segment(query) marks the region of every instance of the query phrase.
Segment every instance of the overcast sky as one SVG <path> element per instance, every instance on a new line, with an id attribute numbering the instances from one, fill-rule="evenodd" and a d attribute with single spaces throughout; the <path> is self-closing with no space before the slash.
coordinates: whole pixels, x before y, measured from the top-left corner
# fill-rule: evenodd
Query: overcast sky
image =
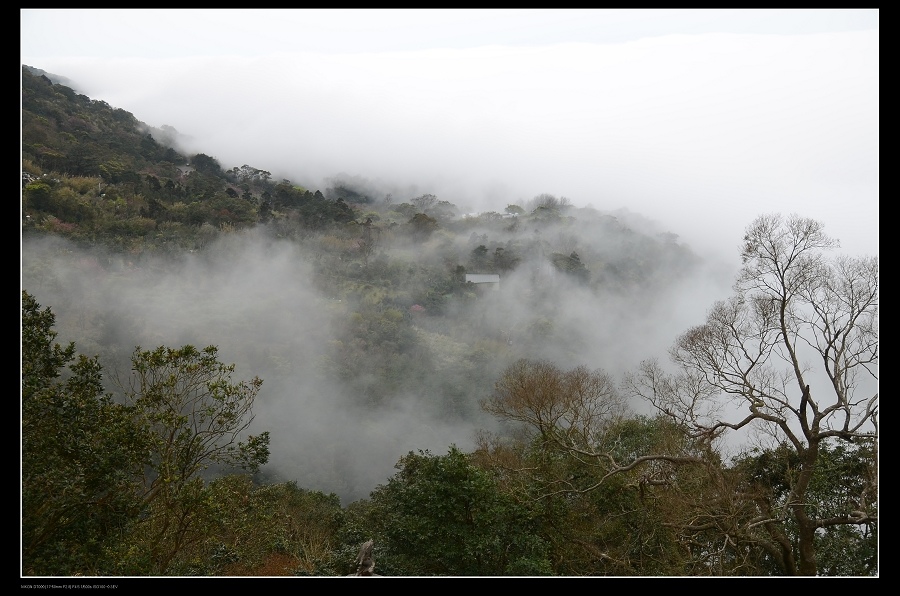
<path id="1" fill-rule="evenodd" d="M 735 259 L 742 230 L 760 213 L 796 213 L 821 220 L 849 254 L 878 254 L 879 11 L 875 10 L 100 10 L 23 9 L 21 13 L 22 62 L 68 78 L 79 92 L 126 110 L 151 126 L 171 125 L 192 140 L 186 149 L 214 155 L 226 169 L 246 163 L 315 190 L 340 173 L 432 193 L 466 210 L 497 210 L 546 192 L 603 210 L 626 209 L 652 218 L 699 250 Z"/>

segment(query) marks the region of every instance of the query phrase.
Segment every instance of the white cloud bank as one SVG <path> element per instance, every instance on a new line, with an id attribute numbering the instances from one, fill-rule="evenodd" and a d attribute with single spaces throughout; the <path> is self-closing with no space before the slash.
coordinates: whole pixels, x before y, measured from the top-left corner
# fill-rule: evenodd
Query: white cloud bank
<path id="1" fill-rule="evenodd" d="M 601 209 L 626 208 L 653 218 L 703 252 L 711 251 L 736 262 L 738 243 L 744 227 L 762 212 L 797 213 L 823 221 L 850 254 L 878 253 L 879 47 L 878 29 L 793 34 L 723 33 L 662 34 L 667 18 L 676 31 L 694 31 L 721 11 L 645 11 L 579 12 L 588 21 L 630 27 L 638 16 L 653 34 L 624 41 L 559 43 L 564 34 L 543 34 L 558 43 L 527 45 L 537 16 L 569 29 L 571 40 L 588 39 L 566 11 L 491 11 L 478 20 L 467 11 L 448 11 L 444 27 L 415 11 L 399 11 L 394 22 L 373 18 L 384 14 L 350 10 L 342 27 L 332 11 L 150 11 L 143 30 L 130 21 L 102 23 L 105 11 L 75 11 L 67 16 L 100 22 L 102 30 L 114 37 L 130 32 L 117 54 L 76 45 L 70 54 L 38 52 L 23 40 L 23 62 L 72 79 L 81 92 L 127 110 L 151 126 L 170 125 L 193 140 L 190 149 L 215 156 L 226 169 L 247 163 L 308 187 L 321 189 L 338 172 L 430 192 L 467 210 L 500 209 L 546 192 Z M 299 29 L 295 39 L 273 24 L 270 40 L 262 29 L 241 26 L 241 17 L 284 18 Z M 41 17 L 52 23 L 57 11 L 25 11 L 22 30 L 40 30 Z M 190 31 L 209 47 L 187 46 L 177 58 L 146 49 L 185 45 Z M 774 22 L 797 20 L 797 11 L 762 11 Z M 509 44 L 465 46 L 488 39 L 490 30 Z M 416 49 L 384 52 L 383 47 L 400 47 L 406 38 Z M 362 51 L 358 36 L 381 51 Z M 425 31 L 432 33 L 433 47 L 421 41 Z M 321 23 L 312 36 L 306 21 Z M 263 46 L 254 53 L 250 40 Z"/>

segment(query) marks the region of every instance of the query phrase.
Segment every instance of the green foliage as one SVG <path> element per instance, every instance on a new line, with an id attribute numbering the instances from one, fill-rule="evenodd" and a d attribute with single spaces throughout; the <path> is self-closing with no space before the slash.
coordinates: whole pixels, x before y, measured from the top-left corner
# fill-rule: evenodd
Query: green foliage
<path id="1" fill-rule="evenodd" d="M 477 456 L 481 466 L 504 473 L 505 490 L 541 503 L 543 533 L 554 546 L 556 572 L 565 574 L 608 575 L 673 575 L 710 573 L 700 566 L 694 568 L 681 543 L 678 522 L 686 505 L 684 494 L 700 494 L 710 490 L 708 478 L 714 478 L 722 463 L 715 454 L 666 417 L 631 417 L 610 376 L 578 366 L 566 372 L 550 361 L 518 360 L 501 373 L 492 396 L 482 404 L 485 410 L 516 425 L 517 433 L 511 437 L 483 437 Z"/>
<path id="2" fill-rule="evenodd" d="M 681 500 L 678 487 L 698 491 L 696 480 L 704 477 L 702 467 L 673 465 L 668 461 L 659 459 L 636 465 L 647 454 L 676 453 L 687 440 L 682 430 L 665 419 L 638 417 L 621 419 L 607 426 L 594 442 L 580 443 L 581 433 L 566 433 L 565 426 L 581 426 L 576 417 L 560 416 L 554 424 L 546 424 L 544 434 L 495 437 L 484 435 L 474 456 L 477 464 L 500 475 L 504 492 L 531 505 L 539 514 L 539 533 L 552 546 L 551 557 L 554 573 L 562 575 L 707 575 L 710 571 L 690 567 L 690 559 L 673 524 Z M 538 417 L 551 423 L 564 409 L 562 400 L 547 400 L 534 393 L 533 404 L 545 403 L 547 407 L 535 407 Z M 550 435 L 557 433 L 565 437 L 557 443 Z M 537 393 L 548 393 L 549 384 Z"/>
<path id="3" fill-rule="evenodd" d="M 537 535 L 535 517 L 528 509 L 500 491 L 488 472 L 474 466 L 467 455 L 452 446 L 445 456 L 434 456 L 428 452 L 410 453 L 398 462 L 399 473 L 372 493 L 370 505 L 365 513 L 365 519 L 377 545 L 377 573 L 388 575 L 539 575 L 549 574 L 548 545 Z"/>
<path id="4" fill-rule="evenodd" d="M 219 177 L 225 175 L 218 161 L 214 158 L 202 153 L 198 153 L 191 158 L 191 166 L 199 172 Z"/>
<path id="5" fill-rule="evenodd" d="M 580 259 L 577 253 L 573 252 L 568 256 L 557 253 L 552 254 L 550 259 L 554 266 L 557 270 L 572 276 L 580 281 L 587 282 L 590 277 L 590 273 Z"/>
<path id="6" fill-rule="evenodd" d="M 494 270 L 501 272 L 506 272 L 514 270 L 519 264 L 521 259 L 512 248 L 496 247 L 493 256 L 493 261 L 492 266 Z"/>
<path id="7" fill-rule="evenodd" d="M 407 225 L 413 238 L 419 241 L 427 240 L 438 228 L 438 224 L 436 220 L 423 213 L 417 213 L 412 216 Z"/>
<path id="8" fill-rule="evenodd" d="M 23 574 L 71 575 L 77 572 L 87 575 L 103 570 L 103 543 L 115 535 L 116 530 L 133 517 L 139 506 L 134 488 L 146 456 L 143 432 L 134 423 L 129 409 L 113 402 L 102 390 L 101 368 L 97 360 L 79 356 L 76 361 L 74 344 L 62 347 L 55 343 L 54 316 L 49 309 L 42 310 L 32 296 L 23 291 L 22 306 L 22 540 Z M 64 367 L 69 367 L 65 379 L 60 378 Z"/>
<path id="9" fill-rule="evenodd" d="M 51 187 L 47 184 L 43 182 L 32 182 L 27 185 L 24 190 L 25 207 L 40 210 L 48 210 L 51 206 Z"/>
<path id="10" fill-rule="evenodd" d="M 267 460 L 268 442 L 266 433 L 241 444 L 237 439 L 252 421 L 252 406 L 262 384 L 259 378 L 233 383 L 231 377 L 235 367 L 218 362 L 218 349 L 213 345 L 200 350 L 189 345 L 176 350 L 162 346 L 152 350 L 136 348 L 132 357 L 133 381 L 125 400 L 134 406 L 143 423 L 153 432 L 154 451 L 158 456 L 155 466 L 158 476 L 154 481 L 154 487 L 189 479 L 213 463 L 246 466 L 252 471 Z"/>
<path id="11" fill-rule="evenodd" d="M 486 266 L 488 249 L 483 243 L 471 251 L 471 259 L 469 268 L 474 271 L 484 271 Z"/>
<path id="12" fill-rule="evenodd" d="M 457 216 L 458 210 L 456 206 L 447 201 L 438 201 L 435 205 L 427 210 L 428 215 L 440 222 L 450 222 Z"/>
<path id="13" fill-rule="evenodd" d="M 816 464 L 806 495 L 808 507 L 822 524 L 815 536 L 815 545 L 820 574 L 865 576 L 878 574 L 877 501 L 860 502 L 860 494 L 865 496 L 877 477 L 876 469 L 877 453 L 873 440 L 850 444 L 828 441 L 820 445 Z M 755 449 L 735 459 L 734 468 L 757 496 L 757 501 L 765 504 L 765 512 L 777 512 L 785 510 L 800 472 L 800 459 L 791 445 L 783 444 L 771 449 L 763 450 Z M 795 520 L 788 516 L 778 516 L 777 523 L 789 539 L 796 557 L 798 527 Z M 780 575 L 785 572 L 783 562 L 764 555 L 766 572 Z M 847 520 L 847 511 L 858 512 L 860 519 L 858 524 L 837 523 Z"/>
<path id="14" fill-rule="evenodd" d="M 213 346 L 199 350 L 189 345 L 176 350 L 162 346 L 153 350 L 136 348 L 132 356 L 132 376 L 124 397 L 145 437 L 145 449 L 150 457 L 144 468 L 144 477 L 140 487 L 141 516 L 130 521 L 127 532 L 109 548 L 110 558 L 115 562 L 116 572 L 129 575 L 199 573 L 205 568 L 195 562 L 191 554 L 201 547 L 208 535 L 211 501 L 201 473 L 213 464 L 229 467 L 241 467 L 253 472 L 268 460 L 269 435 L 266 431 L 243 441 L 239 439 L 252 420 L 252 405 L 262 383 L 258 378 L 236 382 L 230 380 L 235 367 L 219 362 L 217 349 Z"/>
<path id="15" fill-rule="evenodd" d="M 246 164 L 245 164 L 239 168 L 235 166 L 235 167 L 228 171 L 229 176 L 238 182 L 247 182 L 251 183 L 258 182 L 264 183 L 269 181 L 271 177 L 271 173 L 267 171 L 255 168 Z"/>
<path id="16" fill-rule="evenodd" d="M 162 347 L 147 352 L 136 348 L 132 360 L 134 375 L 121 404 L 104 394 L 99 361 L 81 356 L 75 362 L 75 347 L 55 344 L 54 316 L 49 309 L 43 310 L 30 294 L 22 292 L 22 414 L 23 572 L 27 574 L 165 574 L 182 561 L 189 546 L 201 542 L 205 534 L 202 521 L 208 518 L 209 499 L 200 473 L 212 464 L 238 466 L 254 472 L 269 459 L 268 432 L 240 439 L 252 420 L 252 405 L 262 380 L 231 382 L 234 367 L 218 362 L 216 347 L 171 349 Z M 60 371 L 69 366 L 64 379 Z"/>
<path id="17" fill-rule="evenodd" d="M 269 575 L 277 570 L 268 569 L 267 561 L 279 556 L 290 568 L 275 574 L 301 573 L 312 575 L 320 573 L 333 548 L 343 516 L 338 496 L 298 488 L 294 482 L 258 485 L 247 475 L 226 475 L 211 482 L 204 488 L 202 516 L 198 524 L 201 534 L 191 547 L 182 550 L 173 564 L 174 572 L 193 575 Z"/>

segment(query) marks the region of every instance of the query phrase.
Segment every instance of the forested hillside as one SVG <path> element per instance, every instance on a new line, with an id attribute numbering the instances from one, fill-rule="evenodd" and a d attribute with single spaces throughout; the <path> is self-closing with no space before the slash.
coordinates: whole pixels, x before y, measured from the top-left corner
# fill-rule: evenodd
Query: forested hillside
<path id="1" fill-rule="evenodd" d="M 22 73 L 22 531 L 23 575 L 339 575 L 351 573 L 360 544 L 373 538 L 377 574 L 391 575 L 877 575 L 877 398 L 855 393 L 854 375 L 877 375 L 877 259 L 825 261 L 828 239 L 812 220 L 762 218 L 749 228 L 736 298 L 716 305 L 699 328 L 709 305 L 693 300 L 706 266 L 685 244 L 634 214 L 575 207 L 566 198 L 544 194 L 488 212 L 462 214 L 451 196 L 396 195 L 377 182 L 337 176 L 329 188 L 307 189 L 302 181 L 276 180 L 264 166 L 220 164 L 214 156 L 180 150 L 178 130 L 147 125 L 126 111 L 74 91 L 24 67 Z M 834 381 L 830 395 L 812 395 L 792 346 L 823 334 L 812 345 Z M 725 454 L 722 436 L 749 423 L 771 429 L 775 439 Z M 728 395 L 739 404 L 735 422 L 720 422 L 710 401 Z M 674 373 L 653 360 L 676 339 Z M 774 287 L 767 275 L 804 266 L 805 275 L 777 277 Z M 781 286 L 760 308 L 759 291 Z"/>

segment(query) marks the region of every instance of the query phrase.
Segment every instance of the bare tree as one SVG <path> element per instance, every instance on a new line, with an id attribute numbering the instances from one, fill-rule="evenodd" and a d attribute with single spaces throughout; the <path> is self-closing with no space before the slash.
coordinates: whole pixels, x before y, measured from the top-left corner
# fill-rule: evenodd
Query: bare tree
<path id="1" fill-rule="evenodd" d="M 363 258 L 364 267 L 367 268 L 370 258 L 375 252 L 378 246 L 380 229 L 373 224 L 371 218 L 367 218 L 362 225 L 362 232 L 361 237 L 358 242 L 359 251 Z"/>
<path id="2" fill-rule="evenodd" d="M 425 194 L 411 199 L 411 203 L 419 213 L 425 213 L 437 203 L 437 197 L 432 194 Z"/>
<path id="3" fill-rule="evenodd" d="M 566 493 L 585 493 L 595 490 L 611 476 L 643 467 L 645 480 L 652 484 L 664 484 L 675 465 L 703 463 L 700 454 L 676 448 L 653 454 L 624 453 L 616 439 L 620 425 L 628 414 L 628 409 L 612 378 L 601 370 L 591 371 L 582 365 L 565 372 L 549 361 L 532 361 L 523 359 L 508 367 L 497 382 L 492 396 L 481 404 L 484 410 L 502 419 L 520 423 L 535 434 L 540 450 L 546 453 L 557 452 L 592 471 L 588 478 L 558 477 L 541 473 L 543 488 L 540 498 Z M 491 437 L 484 435 L 481 439 L 483 450 L 502 457 L 502 451 L 488 447 Z M 527 472 L 534 470 L 518 469 L 512 471 Z"/>
<path id="4" fill-rule="evenodd" d="M 638 373 L 625 379 L 630 393 L 646 398 L 661 412 L 689 428 L 694 436 L 710 440 L 747 426 L 792 449 L 798 468 L 792 478 L 788 497 L 780 510 L 761 509 L 757 518 L 746 518 L 744 530 L 777 553 L 786 574 L 815 575 L 817 571 L 815 539 L 817 529 L 840 525 L 877 523 L 877 472 L 864 485 L 847 488 L 856 491 L 843 514 L 824 517 L 809 503 L 808 492 L 824 441 L 877 441 L 878 392 L 862 393 L 863 382 L 878 387 L 878 257 L 827 259 L 824 251 L 837 247 L 837 242 L 825 235 L 821 224 L 810 219 L 769 215 L 758 218 L 747 230 L 742 251 L 743 266 L 734 285 L 735 295 L 729 300 L 714 304 L 704 324 L 691 329 L 678 338 L 670 353 L 678 373 L 669 376 L 657 362 L 644 362 Z M 786 523 L 796 524 L 790 540 L 784 529 Z"/>

